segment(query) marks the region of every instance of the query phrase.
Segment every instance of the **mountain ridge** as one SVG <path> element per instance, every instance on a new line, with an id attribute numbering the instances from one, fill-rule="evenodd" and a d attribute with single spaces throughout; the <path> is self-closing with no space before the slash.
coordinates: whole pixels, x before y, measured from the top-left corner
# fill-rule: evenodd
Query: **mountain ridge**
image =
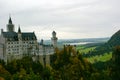
<path id="1" fill-rule="evenodd" d="M 111 38 L 108 40 L 107 45 L 108 43 L 111 47 L 120 46 L 120 30 L 117 31 L 117 32 L 113 34 Z"/>

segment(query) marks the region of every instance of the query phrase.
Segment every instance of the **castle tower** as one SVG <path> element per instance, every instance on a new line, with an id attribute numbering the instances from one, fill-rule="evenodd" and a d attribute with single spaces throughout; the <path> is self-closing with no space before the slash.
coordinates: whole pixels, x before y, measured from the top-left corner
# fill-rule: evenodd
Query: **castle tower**
<path id="1" fill-rule="evenodd" d="M 21 33 L 20 25 L 19 24 L 18 33 Z"/>
<path id="2" fill-rule="evenodd" d="M 22 54 L 23 49 L 22 49 L 22 35 L 21 30 L 19 25 L 18 32 L 18 38 L 19 44 L 20 46 L 21 45 L 20 47 L 19 45 L 19 50 L 19 54 Z"/>
<path id="3" fill-rule="evenodd" d="M 18 32 L 18 39 L 19 41 L 22 40 L 22 36 L 20 27 L 19 25 Z"/>
<path id="4" fill-rule="evenodd" d="M 14 24 L 12 24 L 12 21 L 10 16 L 9 19 L 7 26 L 7 31 L 10 32 L 14 32 Z"/>
<path id="5" fill-rule="evenodd" d="M 57 46 L 57 40 L 58 38 L 56 36 L 56 32 L 54 30 L 52 33 L 52 38 L 51 39 L 53 47 L 56 48 Z"/>

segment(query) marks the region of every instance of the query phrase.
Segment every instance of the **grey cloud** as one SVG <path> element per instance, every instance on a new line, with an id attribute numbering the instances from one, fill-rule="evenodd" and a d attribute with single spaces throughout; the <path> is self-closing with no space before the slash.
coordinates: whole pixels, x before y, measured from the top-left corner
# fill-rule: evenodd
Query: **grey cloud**
<path id="1" fill-rule="evenodd" d="M 4 2 L 0 3 L 0 9 L 1 7 L 0 16 L 0 20 L 1 22 L 0 27 L 6 25 L 5 23 L 8 18 L 8 14 L 11 13 L 13 21 L 14 21 L 13 23 L 17 25 L 20 24 L 23 30 L 27 30 L 28 27 L 37 31 L 38 31 L 37 28 L 38 26 L 40 30 L 47 26 L 48 26 L 49 30 L 56 30 L 60 32 L 71 33 L 81 34 L 82 33 L 94 35 L 95 33 L 99 34 L 100 35 L 95 35 L 97 37 L 101 37 L 100 34 L 105 37 L 105 36 L 109 36 L 112 35 L 115 30 L 119 29 L 120 23 L 120 14 L 119 5 L 120 1 L 118 0 L 94 0 L 88 1 L 90 0 L 84 0 L 86 1 L 82 2 L 79 0 L 70 0 L 70 3 L 65 2 L 64 4 L 64 0 L 62 0 L 63 2 L 57 5 L 56 4 L 52 2 L 48 2 L 46 5 L 44 2 L 44 4 L 39 5 L 39 3 L 31 3 L 32 1 L 29 2 L 32 4 L 26 5 L 24 4 L 21 8 L 21 5 L 19 6 L 18 2 L 14 2 L 17 3 L 14 5 L 7 0 L 5 0 L 9 3 L 5 4 L 5 2 Z M 76 39 L 78 36 L 78 38 L 81 36 L 75 35 Z M 114 26 L 118 27 L 114 29 Z M 26 28 L 23 27 L 22 26 L 26 26 Z M 45 0 L 46 2 L 48 1 L 46 0 Z M 50 26 L 53 25 L 53 27 Z M 48 30 L 47 28 L 46 32 Z M 33 26 L 35 27 L 30 27 Z M 20 3 L 22 3 L 21 1 Z M 2 4 L 4 3 L 4 5 Z M 47 5 L 48 4 L 48 7 Z M 29 30 L 31 29 L 28 29 Z"/>

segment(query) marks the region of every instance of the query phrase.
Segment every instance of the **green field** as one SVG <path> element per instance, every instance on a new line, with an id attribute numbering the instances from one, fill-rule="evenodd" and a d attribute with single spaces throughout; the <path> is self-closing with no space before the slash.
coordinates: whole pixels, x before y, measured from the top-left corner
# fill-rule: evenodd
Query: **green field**
<path id="1" fill-rule="evenodd" d="M 99 55 L 88 57 L 87 58 L 89 62 L 93 63 L 101 61 L 101 62 L 105 62 L 111 59 L 112 57 L 112 52 L 108 53 L 101 53 L 104 55 Z M 84 45 L 80 45 L 82 46 L 77 46 L 76 48 L 81 54 L 86 53 L 84 54 L 89 54 L 89 52 L 93 51 L 93 49 L 94 51 L 97 46 L 93 46 L 87 47 Z"/>
<path id="2" fill-rule="evenodd" d="M 97 46 L 90 47 L 86 47 L 83 45 L 79 46 L 78 45 L 77 49 L 81 54 L 84 53 L 88 53 L 89 51 L 93 51 L 96 47 Z"/>
<path id="3" fill-rule="evenodd" d="M 100 62 L 98 61 L 102 62 L 105 62 L 111 59 L 112 57 L 112 52 L 108 54 L 106 52 L 104 55 L 89 57 L 91 58 L 87 58 L 89 62 L 90 61 L 91 63 Z"/>

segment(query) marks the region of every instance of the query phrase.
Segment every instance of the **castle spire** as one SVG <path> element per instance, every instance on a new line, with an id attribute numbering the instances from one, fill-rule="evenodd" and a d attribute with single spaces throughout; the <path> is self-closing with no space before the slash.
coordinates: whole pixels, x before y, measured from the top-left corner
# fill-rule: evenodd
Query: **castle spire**
<path id="1" fill-rule="evenodd" d="M 9 20 L 8 24 L 12 24 L 12 20 L 10 14 L 9 16 Z"/>
<path id="2" fill-rule="evenodd" d="M 12 24 L 12 20 L 10 15 L 9 14 L 9 18 L 7 26 L 7 31 L 10 32 L 14 32 L 14 24 Z"/>
<path id="3" fill-rule="evenodd" d="M 18 33 L 21 33 L 20 25 L 19 24 Z"/>

